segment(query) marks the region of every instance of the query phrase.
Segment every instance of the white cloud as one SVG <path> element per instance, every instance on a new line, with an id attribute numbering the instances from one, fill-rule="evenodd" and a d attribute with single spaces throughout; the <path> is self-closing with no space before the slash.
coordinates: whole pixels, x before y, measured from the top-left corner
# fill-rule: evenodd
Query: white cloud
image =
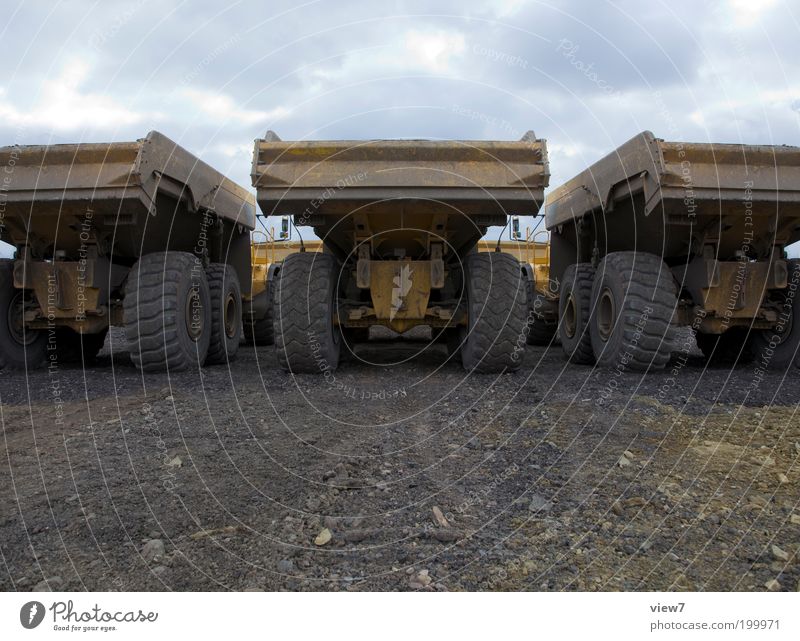
<path id="1" fill-rule="evenodd" d="M 495 13 L 499 17 L 508 17 L 517 13 L 522 8 L 529 4 L 529 0 L 495 0 L 491 6 Z"/>
<path id="2" fill-rule="evenodd" d="M 216 146 L 214 150 L 226 158 L 246 157 L 248 158 L 252 156 L 253 152 L 253 143 L 248 143 L 246 144 L 221 144 Z"/>
<path id="3" fill-rule="evenodd" d="M 90 66 L 78 57 L 67 62 L 63 67 L 60 75 L 53 79 L 46 79 L 42 81 L 40 97 L 32 108 L 27 109 L 16 106 L 6 96 L 5 90 L 0 90 L 0 96 L 4 97 L 0 105 L 0 119 L 14 126 L 27 126 L 48 128 L 57 131 L 77 130 L 84 127 L 107 128 L 135 124 L 143 120 L 145 116 L 126 107 L 108 95 L 94 92 L 82 92 L 82 87 L 90 77 Z"/>
<path id="4" fill-rule="evenodd" d="M 565 144 L 552 143 L 548 143 L 548 153 L 551 159 L 555 157 L 560 157 L 571 158 L 580 157 L 585 154 L 587 149 L 585 145 L 573 141 Z"/>
<path id="5" fill-rule="evenodd" d="M 749 26 L 755 24 L 758 18 L 776 4 L 776 0 L 729 0 L 728 4 L 735 23 L 740 26 Z"/>
<path id="6" fill-rule="evenodd" d="M 218 122 L 228 122 L 233 121 L 245 125 L 250 125 L 268 122 L 285 117 L 290 114 L 290 110 L 283 107 L 277 107 L 269 111 L 257 110 L 252 110 L 240 107 L 232 97 L 219 92 L 192 88 L 185 88 L 179 94 L 198 110 L 202 114 Z"/>
<path id="7" fill-rule="evenodd" d="M 455 60 L 466 52 L 466 38 L 462 33 L 454 30 L 421 30 L 411 29 L 381 45 L 348 52 L 337 67 L 316 67 L 310 74 L 312 81 L 309 88 L 316 91 L 321 88 L 318 81 L 333 82 L 354 82 L 367 78 L 383 78 L 391 75 L 416 74 L 422 72 L 432 72 L 438 74 L 452 73 Z"/>
<path id="8" fill-rule="evenodd" d="M 460 33 L 449 31 L 436 31 L 430 32 L 411 30 L 405 34 L 404 43 L 406 53 L 410 56 L 411 61 L 425 68 L 438 72 L 446 72 L 450 66 L 451 58 L 463 54 L 466 48 L 464 35 Z"/>

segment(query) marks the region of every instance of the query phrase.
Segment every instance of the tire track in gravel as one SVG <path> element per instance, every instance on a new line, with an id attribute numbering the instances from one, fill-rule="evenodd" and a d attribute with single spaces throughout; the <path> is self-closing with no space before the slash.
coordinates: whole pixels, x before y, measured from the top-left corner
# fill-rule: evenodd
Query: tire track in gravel
<path id="1" fill-rule="evenodd" d="M 528 365 L 513 375 L 469 377 L 436 346 L 401 365 L 382 367 L 415 354 L 419 341 L 370 342 L 356 350 L 374 366 L 351 360 L 336 371 L 339 388 L 316 376 L 289 377 L 279 370 L 271 348 L 243 348 L 235 365 L 172 376 L 147 375 L 147 397 L 122 343 L 104 351 L 95 367 L 60 369 L 64 424 L 56 425 L 46 371 L 24 376 L 0 373 L 5 463 L 0 471 L 0 549 L 5 564 L 0 589 L 30 589 L 45 577 L 60 576 L 64 589 L 292 589 L 296 590 L 523 589 L 761 589 L 773 578 L 789 590 L 800 580 L 800 531 L 797 488 L 800 433 L 790 428 L 800 386 L 797 378 L 768 374 L 759 390 L 751 390 L 749 368 L 714 369 L 690 358 L 667 398 L 657 397 L 666 375 L 627 375 L 602 408 L 592 402 L 607 388 L 607 373 L 564 364 L 559 349 L 528 348 Z M 319 546 L 313 542 L 323 529 L 331 530 L 331 541 Z M 789 563 L 773 558 L 772 544 L 789 553 Z M 436 524 L 432 507 L 441 509 L 449 528 Z M 747 456 L 726 458 L 746 445 Z M 631 465 L 617 464 L 627 449 Z M 36 428 L 36 450 L 30 425 L 32 414 Z M 150 559 L 143 552 L 154 547 L 160 552 Z"/>

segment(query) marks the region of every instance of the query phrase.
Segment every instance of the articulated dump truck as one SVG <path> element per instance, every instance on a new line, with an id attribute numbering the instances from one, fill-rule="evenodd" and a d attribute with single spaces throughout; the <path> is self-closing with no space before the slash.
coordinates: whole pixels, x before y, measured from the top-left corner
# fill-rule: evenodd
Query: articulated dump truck
<path id="1" fill-rule="evenodd" d="M 254 346 L 274 345 L 274 292 L 275 276 L 287 256 L 300 250 L 314 252 L 322 251 L 322 242 L 316 239 L 303 241 L 275 240 L 275 231 L 265 232 L 258 230 L 253 233 L 251 249 L 251 264 L 252 274 L 251 297 L 244 318 L 244 336 L 247 343 Z"/>
<path id="2" fill-rule="evenodd" d="M 486 373 L 517 369 L 522 360 L 526 338 L 528 296 L 525 266 L 510 252 L 478 250 L 478 242 L 490 226 L 506 226 L 509 214 L 535 215 L 541 206 L 549 175 L 545 141 L 536 139 L 532 132 L 515 142 L 400 140 L 324 141 L 283 141 L 271 132 L 255 143 L 252 180 L 263 215 L 291 215 L 296 227 L 311 227 L 323 243 L 322 251 L 299 251 L 288 255 L 271 271 L 267 293 L 272 292 L 274 340 L 282 368 L 295 373 L 325 373 L 338 367 L 342 345 L 364 340 L 371 326 L 382 325 L 402 334 L 417 326 L 431 326 L 435 340 L 446 341 L 452 355 L 458 354 L 466 370 Z"/>
<path id="3" fill-rule="evenodd" d="M 73 360 L 86 363 L 101 349 L 110 325 L 124 326 L 134 363 L 144 371 L 178 369 L 228 361 L 235 356 L 241 338 L 243 310 L 252 313 L 250 233 L 255 223 L 255 202 L 252 195 L 159 133 L 154 132 L 135 142 L 0 147 L 0 162 L 5 168 L 1 197 L 0 239 L 16 247 L 15 259 L 0 261 L 0 367 L 29 368 Z"/>
<path id="4" fill-rule="evenodd" d="M 799 364 L 800 330 L 800 260 L 787 258 L 786 248 L 800 239 L 800 147 L 668 143 L 645 131 L 549 194 L 544 221 L 551 235 L 550 274 L 558 292 L 551 305 L 558 305 L 558 334 L 566 356 L 573 362 L 623 369 L 643 370 L 664 368 L 674 352 L 686 351 L 675 330 L 680 326 L 691 327 L 701 349 L 709 359 L 734 361 L 756 358 L 758 368 L 789 368 Z"/>

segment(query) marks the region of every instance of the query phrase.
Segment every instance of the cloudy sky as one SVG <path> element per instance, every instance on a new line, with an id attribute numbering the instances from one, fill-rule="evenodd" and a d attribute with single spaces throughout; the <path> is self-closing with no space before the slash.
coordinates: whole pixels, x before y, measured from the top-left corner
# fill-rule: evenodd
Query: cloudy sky
<path id="1" fill-rule="evenodd" d="M 155 0 L 65 1 L 5 0 L 0 31 L 4 62 L 0 85 L 0 144 L 122 140 L 140 137 L 157 128 L 241 184 L 248 185 L 253 140 L 273 128 L 283 139 L 420 137 L 424 138 L 517 139 L 529 128 L 548 141 L 554 187 L 643 129 L 672 140 L 800 145 L 800 6 L 788 0 L 533 1 L 527 0 L 249 2 Z"/>

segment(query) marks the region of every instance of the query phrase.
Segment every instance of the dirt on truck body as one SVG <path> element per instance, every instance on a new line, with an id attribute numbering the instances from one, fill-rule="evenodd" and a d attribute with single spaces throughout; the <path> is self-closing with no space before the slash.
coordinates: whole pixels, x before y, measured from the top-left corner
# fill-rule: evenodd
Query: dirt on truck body
<path id="1" fill-rule="evenodd" d="M 255 201 L 248 192 L 158 132 L 150 132 L 145 138 L 131 142 L 0 147 L 0 161 L 9 168 L 0 238 L 16 247 L 16 259 L 0 261 L 0 367 L 33 368 L 54 360 L 91 361 L 103 345 L 109 326 L 124 324 L 135 364 L 145 370 L 174 369 L 231 359 L 238 348 L 243 305 L 250 296 L 250 234 L 255 222 Z"/>
<path id="2" fill-rule="evenodd" d="M 286 257 L 274 276 L 275 336 L 279 360 L 286 371 L 321 372 L 337 368 L 342 343 L 364 341 L 370 326 L 381 325 L 400 333 L 422 325 L 431 327 L 437 340 L 446 341 L 468 370 L 492 372 L 518 368 L 523 351 L 515 347 L 525 328 L 527 299 L 525 274 L 519 261 L 505 252 L 478 252 L 475 246 L 490 226 L 506 226 L 509 213 L 532 215 L 539 211 L 549 174 L 545 140 L 536 139 L 532 132 L 515 142 L 400 140 L 326 141 L 283 141 L 270 131 L 265 139 L 255 141 L 252 178 L 261 210 L 266 215 L 291 215 L 296 226 L 312 227 L 325 246 L 321 253 L 299 251 Z"/>
<path id="3" fill-rule="evenodd" d="M 758 359 L 762 367 L 786 368 L 797 364 L 800 344 L 800 322 L 792 322 L 800 313 L 800 261 L 787 258 L 786 248 L 800 239 L 800 147 L 666 142 L 644 131 L 548 195 L 546 225 L 551 234 L 550 273 L 559 276 L 559 335 L 566 355 L 574 362 L 643 370 L 664 367 L 677 347 L 674 329 L 686 325 L 695 331 L 698 345 L 709 360 Z"/>

